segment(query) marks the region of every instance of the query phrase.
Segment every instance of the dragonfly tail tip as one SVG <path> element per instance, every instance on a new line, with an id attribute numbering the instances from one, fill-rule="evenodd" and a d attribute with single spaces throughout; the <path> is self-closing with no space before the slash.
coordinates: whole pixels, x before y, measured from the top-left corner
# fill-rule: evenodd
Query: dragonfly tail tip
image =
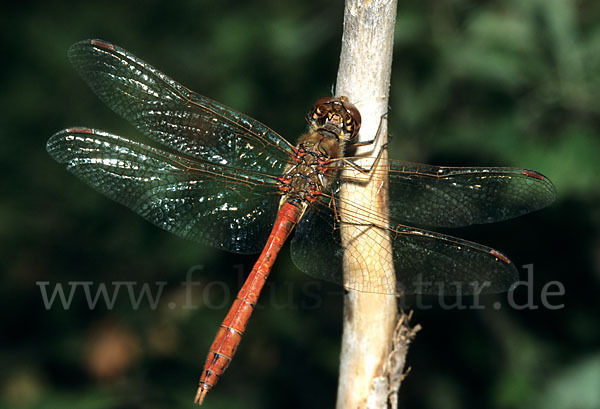
<path id="1" fill-rule="evenodd" d="M 199 406 L 201 406 L 206 395 L 208 391 L 208 389 L 205 389 L 201 387 L 199 387 L 196 394 L 194 401 L 194 403 L 198 405 Z"/>

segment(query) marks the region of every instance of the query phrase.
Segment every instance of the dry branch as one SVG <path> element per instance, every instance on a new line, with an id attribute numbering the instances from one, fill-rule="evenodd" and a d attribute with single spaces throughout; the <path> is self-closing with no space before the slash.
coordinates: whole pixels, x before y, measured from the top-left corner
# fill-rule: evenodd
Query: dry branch
<path id="1" fill-rule="evenodd" d="M 350 291 L 345 295 L 344 323 L 338 392 L 337 409 L 358 408 L 380 408 L 395 407 L 408 347 L 418 328 L 411 329 L 405 315 L 399 315 L 395 296 L 387 294 L 395 292 L 395 279 L 390 238 L 379 230 L 343 223 L 341 234 L 345 248 L 344 263 L 345 283 L 354 283 L 364 279 L 361 274 L 366 262 L 369 266 L 369 271 L 379 271 L 381 275 L 375 279 L 381 285 L 380 293 L 371 293 Z M 376 143 L 359 148 L 357 154 L 367 153 L 374 157 L 387 141 L 387 121 L 381 119 L 387 113 L 393 46 L 393 37 L 397 4 L 395 0 L 346 0 L 342 48 L 335 95 L 348 97 L 360 110 L 363 120 L 360 135 L 361 142 L 373 139 L 379 131 Z M 344 222 L 351 222 L 351 210 L 343 208 L 346 200 L 370 210 L 380 224 L 382 217 L 387 221 L 387 177 L 382 170 L 376 172 L 377 177 L 370 177 L 368 183 L 354 184 L 344 184 L 340 193 L 340 213 Z M 387 152 L 383 151 L 381 162 L 385 163 Z M 387 250 L 381 255 L 381 249 Z M 360 260 L 354 254 L 360 254 Z M 371 273 L 369 279 L 374 279 Z"/>

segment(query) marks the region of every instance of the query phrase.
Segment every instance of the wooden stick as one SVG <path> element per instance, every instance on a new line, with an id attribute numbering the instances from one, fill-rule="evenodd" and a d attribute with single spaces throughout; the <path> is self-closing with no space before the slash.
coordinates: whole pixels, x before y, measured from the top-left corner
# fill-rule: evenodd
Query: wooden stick
<path id="1" fill-rule="evenodd" d="M 340 194 L 340 213 L 343 220 L 341 234 L 345 249 L 344 260 L 344 279 L 347 284 L 364 282 L 365 265 L 369 266 L 369 279 L 379 287 L 372 287 L 374 293 L 349 291 L 345 296 L 344 323 L 337 405 L 337 409 L 358 408 L 386 408 L 396 402 L 408 345 L 417 329 L 411 329 L 405 316 L 401 320 L 398 314 L 396 298 L 393 294 L 396 289 L 391 242 L 389 237 L 377 229 L 352 226 L 352 209 L 345 206 L 349 201 L 369 209 L 378 216 L 379 225 L 383 215 L 386 220 L 388 215 L 387 175 L 380 169 L 376 177 L 364 178 L 369 183 L 343 184 Z M 393 45 L 393 37 L 397 5 L 396 0 L 347 0 L 345 7 L 343 40 L 336 87 L 336 96 L 346 96 L 360 110 L 362 117 L 360 141 L 372 140 L 380 130 L 376 142 L 359 148 L 357 154 L 368 153 L 371 157 L 375 156 L 387 141 L 387 122 L 383 117 L 387 113 Z M 379 162 L 385 164 L 388 153 L 384 151 Z M 362 178 L 356 171 L 352 176 Z"/>

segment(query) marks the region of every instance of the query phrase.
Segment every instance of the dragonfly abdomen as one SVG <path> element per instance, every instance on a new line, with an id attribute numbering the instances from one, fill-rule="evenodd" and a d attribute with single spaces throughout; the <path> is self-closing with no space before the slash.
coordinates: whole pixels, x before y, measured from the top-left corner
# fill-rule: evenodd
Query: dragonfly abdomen
<path id="1" fill-rule="evenodd" d="M 239 291 L 233 304 L 217 333 L 209 352 L 199 384 L 196 396 L 195 403 L 201 404 L 206 394 L 217 382 L 220 377 L 227 368 L 236 351 L 251 315 L 258 301 L 259 296 L 279 252 L 287 238 L 302 216 L 303 208 L 292 202 L 286 202 L 280 208 L 273 228 L 264 249 L 245 282 Z"/>

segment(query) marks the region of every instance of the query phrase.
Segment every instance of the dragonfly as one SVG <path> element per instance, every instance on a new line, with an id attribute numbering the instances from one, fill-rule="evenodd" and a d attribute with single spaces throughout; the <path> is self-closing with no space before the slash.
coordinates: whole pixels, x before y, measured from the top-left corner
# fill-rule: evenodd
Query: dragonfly
<path id="1" fill-rule="evenodd" d="M 261 253 L 219 329 L 208 354 L 194 401 L 200 405 L 231 362 L 280 249 L 295 228 L 290 251 L 296 267 L 310 275 L 342 285 L 350 290 L 402 294 L 440 294 L 451 286 L 459 286 L 462 295 L 475 292 L 473 282 L 486 282 L 476 290 L 485 293 L 506 291 L 518 278 L 517 270 L 507 256 L 492 248 L 425 229 L 432 227 L 448 228 L 502 221 L 546 207 L 556 198 L 555 188 L 548 178 L 533 170 L 502 167 L 442 167 L 377 157 L 356 160 L 344 154 L 362 143 L 357 141 L 362 119 L 359 111 L 346 97 L 327 97 L 317 100 L 306 116 L 308 130 L 294 145 L 260 122 L 185 87 L 122 48 L 103 40 L 87 40 L 74 44 L 68 51 L 69 60 L 100 99 L 153 141 L 161 145 L 160 149 L 98 129 L 75 127 L 62 130 L 47 140 L 47 151 L 57 161 L 96 190 L 131 209 L 160 228 L 187 239 L 235 253 Z M 358 254 L 352 255 L 360 270 L 359 279 L 345 280 L 342 271 L 345 245 L 340 232 L 346 225 L 366 227 L 391 242 L 396 284 L 381 287 L 379 273 Z M 372 210 L 340 194 L 342 184 L 359 182 L 378 173 L 385 171 L 388 185 L 389 219 L 374 215 Z M 389 248 L 374 243 L 370 252 L 390 252 Z M 349 222 L 340 209 L 353 214 Z"/>

